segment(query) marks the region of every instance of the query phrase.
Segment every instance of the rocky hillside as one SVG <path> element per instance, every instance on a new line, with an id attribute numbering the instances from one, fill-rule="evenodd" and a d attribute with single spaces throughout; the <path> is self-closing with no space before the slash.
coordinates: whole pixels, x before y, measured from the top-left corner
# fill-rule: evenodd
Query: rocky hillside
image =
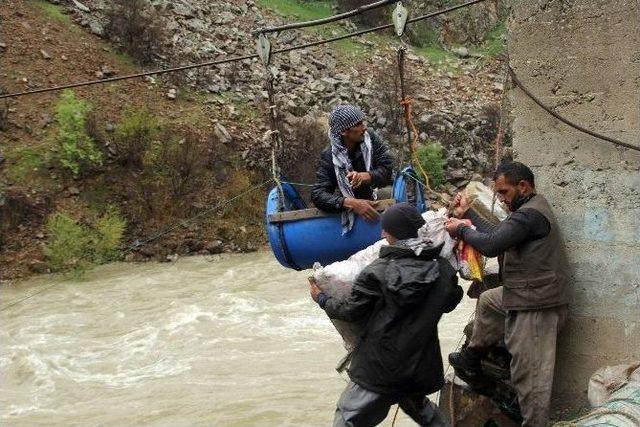
<path id="1" fill-rule="evenodd" d="M 8 117 L 0 123 L 2 244 L 3 278 L 18 277 L 51 269 L 43 248 L 51 235 L 46 220 L 58 212 L 70 213 L 79 224 L 90 224 L 109 207 L 116 206 L 127 223 L 123 244 L 128 245 L 204 210 L 260 180 L 267 174 L 270 145 L 266 135 L 264 69 L 256 59 L 232 64 L 75 90 L 75 97 L 91 105 L 87 128 L 105 160 L 76 176 L 60 165 L 60 125 L 56 111 L 61 96 L 60 92 L 17 98 L 3 107 Z M 119 52 L 127 48 L 126 32 L 114 28 L 113 2 L 100 0 L 31 0 L 0 10 L 0 89 L 9 92 L 159 68 L 254 53 L 254 43 L 250 30 L 297 19 L 279 6 L 297 3 L 287 2 L 153 0 L 145 3 L 142 15 L 153 20 L 156 31 L 138 38 L 146 40 L 144 56 L 134 57 Z M 281 163 L 290 180 L 311 182 L 316 155 L 325 144 L 323 122 L 326 112 L 339 102 L 358 103 L 368 115 L 370 125 L 386 136 L 402 159 L 406 146 L 399 117 L 395 56 L 396 38 L 385 33 L 275 56 L 272 65 L 285 138 Z M 410 48 L 407 57 L 407 91 L 414 100 L 414 114 L 421 141 L 437 141 L 445 147 L 448 165 L 442 190 L 450 193 L 475 174 L 492 168 L 492 146 L 499 119 L 504 76 L 501 63 L 487 44 L 450 49 Z M 127 260 L 165 259 L 175 253 L 216 253 L 222 251 L 251 250 L 264 243 L 261 221 L 264 192 L 258 192 L 230 211 L 211 215 L 177 228 L 155 242 L 128 252 Z M 134 112 L 146 111 L 159 130 L 136 158 L 124 134 Z M 285 32 L 272 39 L 275 48 L 284 47 L 354 30 L 354 24 L 349 22 L 319 30 Z M 499 35 L 487 43 L 500 44 Z"/>
<path id="2" fill-rule="evenodd" d="M 460 45 L 449 52 L 415 48 L 407 56 L 407 77 L 410 82 L 409 94 L 414 98 L 421 139 L 441 142 L 447 146 L 454 178 L 490 168 L 489 158 L 481 147 L 494 137 L 488 126 L 494 128 L 503 89 L 504 72 L 489 48 L 479 52 Z M 280 93 L 277 99 L 286 121 L 296 123 L 294 117 L 318 116 L 340 102 L 353 102 L 362 106 L 374 127 L 393 140 L 401 131 L 398 124 L 399 105 L 395 102 L 397 81 L 392 77 L 397 71 L 394 50 L 398 41 L 388 32 L 381 36 L 361 37 L 350 41 L 311 48 L 274 57 L 271 69 L 275 76 L 275 87 Z M 153 65 L 161 67 L 181 65 L 255 53 L 252 30 L 295 20 L 295 16 L 280 17 L 276 12 L 296 1 L 177 1 L 153 0 L 154 15 L 163 23 L 162 43 L 154 44 Z M 259 108 L 265 106 L 264 69 L 256 59 L 190 71 L 180 77 L 180 84 L 215 95 L 230 95 L 233 101 L 247 102 Z M 499 21 L 496 2 L 437 18 L 434 24 L 443 40 L 476 41 Z M 112 3 L 101 0 L 86 0 L 82 2 L 60 1 L 77 22 L 95 35 L 119 42 L 121 37 L 109 29 L 109 13 Z M 317 31 L 286 31 L 271 40 L 275 48 L 282 48 L 356 30 L 354 23 L 347 22 Z M 251 167 L 261 162 L 263 153 L 246 153 Z M 431 12 L 435 6 L 418 4 L 415 14 Z M 452 2 L 440 1 L 438 8 L 444 8 Z M 413 24 L 410 29 L 423 24 Z"/>

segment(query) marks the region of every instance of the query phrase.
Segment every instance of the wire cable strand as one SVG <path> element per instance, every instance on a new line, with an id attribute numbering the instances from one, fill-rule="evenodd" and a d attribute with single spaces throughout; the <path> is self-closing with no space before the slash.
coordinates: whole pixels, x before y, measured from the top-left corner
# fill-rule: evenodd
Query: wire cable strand
<path id="1" fill-rule="evenodd" d="M 224 59 L 157 70 L 121 76 L 117 76 L 104 79 L 94 80 L 25 91 L 6 94 L 0 94 L 0 99 L 13 98 L 29 95 L 87 86 L 121 81 L 155 75 L 159 75 L 193 69 L 258 58 L 258 54 L 251 54 L 238 57 L 233 57 Z M 271 54 L 278 54 L 307 48 L 338 41 L 386 29 L 392 28 L 395 24 L 388 24 L 335 37 L 274 50 Z M 472 1 L 407 20 L 407 24 L 413 23 L 448 13 L 486 1 L 487 0 L 472 0 Z"/>
<path id="2" fill-rule="evenodd" d="M 223 209 L 230 205 L 240 198 L 264 186 L 273 181 L 273 177 L 261 183 L 251 187 L 231 198 L 209 207 L 209 208 L 196 214 L 189 218 L 179 221 L 172 225 L 141 241 L 139 240 L 135 242 L 124 250 L 122 254 L 127 254 L 140 247 L 150 243 L 171 232 L 190 223 L 199 218 L 219 209 Z"/>
<path id="3" fill-rule="evenodd" d="M 284 25 L 259 29 L 252 32 L 254 34 L 277 32 L 287 30 L 323 25 L 329 23 L 345 19 L 350 17 L 359 15 L 365 12 L 386 6 L 397 2 L 400 0 L 382 0 L 380 1 L 361 6 L 353 10 L 331 16 L 324 18 L 313 20 L 287 24 Z"/>
<path id="4" fill-rule="evenodd" d="M 615 145 L 621 146 L 633 150 L 640 151 L 640 146 L 638 146 L 609 137 L 588 129 L 565 118 L 551 109 L 550 107 L 546 105 L 537 97 L 521 82 L 513 69 L 509 65 L 509 72 L 513 82 L 517 86 L 533 101 L 545 111 L 560 121 L 575 129 L 599 139 L 609 142 Z"/>

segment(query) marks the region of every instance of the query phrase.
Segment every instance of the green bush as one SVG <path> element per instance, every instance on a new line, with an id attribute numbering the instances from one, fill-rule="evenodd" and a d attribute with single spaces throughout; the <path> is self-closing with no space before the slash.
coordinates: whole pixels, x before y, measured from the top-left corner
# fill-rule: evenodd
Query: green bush
<path id="1" fill-rule="evenodd" d="M 46 225 L 46 229 L 49 235 L 49 240 L 44 249 L 45 256 L 47 257 L 49 266 L 53 272 L 73 270 L 78 273 L 83 272 L 89 266 L 88 250 L 91 240 L 87 229 L 78 223 L 74 219 L 63 213 L 57 213 L 48 219 Z"/>
<path id="2" fill-rule="evenodd" d="M 129 110 L 125 112 L 122 121 L 116 129 L 115 136 L 115 143 L 118 161 L 125 166 L 132 166 L 141 170 L 144 162 L 145 155 L 152 143 L 158 136 L 161 127 L 155 116 L 149 110 L 143 109 L 141 110 Z"/>
<path id="3" fill-rule="evenodd" d="M 168 129 L 162 134 L 150 157 L 150 162 L 159 181 L 166 185 L 171 191 L 172 198 L 180 198 L 194 191 L 202 186 L 209 156 L 208 151 L 213 145 L 213 140 L 202 139 L 195 130 L 176 128 Z"/>
<path id="4" fill-rule="evenodd" d="M 75 178 L 84 170 L 92 167 L 102 165 L 103 159 L 103 155 L 87 132 L 86 126 L 87 120 L 87 114 L 90 110 L 90 106 L 86 103 L 77 99 L 72 91 L 65 91 L 61 99 L 56 108 L 56 118 L 59 125 L 58 135 L 56 139 L 60 146 L 59 159 L 62 166 L 71 171 Z"/>
<path id="5" fill-rule="evenodd" d="M 109 207 L 104 214 L 95 219 L 91 225 L 83 225 L 64 213 L 56 213 L 49 218 L 46 224 L 46 228 L 48 235 L 48 241 L 44 248 L 44 252 L 48 260 L 48 264 L 52 271 L 61 272 L 73 271 L 76 275 L 80 275 L 90 267 L 118 259 L 121 255 L 120 248 L 126 225 L 125 221 L 115 207 Z"/>
<path id="6" fill-rule="evenodd" d="M 444 172 L 446 163 L 444 150 L 442 146 L 437 143 L 430 142 L 420 146 L 417 151 L 418 160 L 429 177 L 431 187 L 435 187 L 441 184 L 444 178 Z"/>
<path id="7" fill-rule="evenodd" d="M 115 207 L 110 206 L 104 214 L 95 221 L 91 252 L 93 255 L 93 263 L 97 264 L 101 264 L 119 259 L 121 254 L 120 248 L 126 227 L 126 222 Z"/>

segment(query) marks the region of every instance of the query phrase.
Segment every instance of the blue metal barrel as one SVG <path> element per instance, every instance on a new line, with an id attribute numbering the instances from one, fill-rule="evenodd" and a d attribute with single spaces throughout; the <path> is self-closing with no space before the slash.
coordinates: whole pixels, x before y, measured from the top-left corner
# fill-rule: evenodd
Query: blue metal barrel
<path id="1" fill-rule="evenodd" d="M 269 220 L 271 214 L 290 210 L 297 204 L 297 209 L 304 209 L 295 200 L 302 201 L 294 188 L 288 184 L 282 184 L 285 202 L 284 209 L 280 210 L 280 196 L 278 188 L 272 189 L 268 196 L 266 208 L 266 226 L 270 244 L 276 259 L 285 267 L 300 270 L 311 268 L 315 262 L 325 265 L 342 260 L 367 247 L 381 239 L 381 230 L 380 221 L 368 222 L 357 216 L 353 228 L 346 234 L 342 236 L 341 214 L 333 214 L 284 222 L 273 222 Z"/>
<path id="2" fill-rule="evenodd" d="M 356 215 L 354 227 L 347 233 L 342 235 L 341 214 L 323 214 L 310 217 L 302 214 L 300 219 L 290 218 L 284 221 L 274 219 L 273 214 L 303 210 L 307 207 L 297 191 L 291 184 L 282 183 L 282 195 L 277 187 L 271 190 L 267 199 L 265 216 L 266 228 L 270 244 L 275 257 L 284 267 L 300 270 L 311 268 L 316 261 L 324 266 L 337 261 L 344 260 L 355 253 L 371 245 L 381 239 L 381 228 L 380 221 L 368 222 Z M 426 211 L 427 207 L 421 185 L 406 175 L 415 174 L 409 166 L 399 174 L 393 186 L 393 198 L 398 202 L 406 202 L 411 194 L 415 200 L 417 209 L 421 212 Z"/>

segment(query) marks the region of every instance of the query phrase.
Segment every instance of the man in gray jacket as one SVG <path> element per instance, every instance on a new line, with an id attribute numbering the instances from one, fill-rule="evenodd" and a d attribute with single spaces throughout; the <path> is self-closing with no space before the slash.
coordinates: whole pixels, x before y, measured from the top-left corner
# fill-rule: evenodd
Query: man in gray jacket
<path id="1" fill-rule="evenodd" d="M 548 422 L 556 353 L 557 334 L 566 321 L 568 300 L 567 291 L 569 269 L 563 240 L 554 214 L 547 200 L 535 190 L 534 175 L 528 167 L 518 162 L 501 163 L 494 176 L 495 191 L 512 213 L 508 218 L 496 226 L 492 226 L 470 209 L 464 197 L 456 196 L 455 216 L 467 218 L 476 226 L 476 231 L 458 219 L 452 219 L 446 224 L 450 235 L 460 238 L 474 247 L 485 256 L 500 258 L 500 274 L 503 286 L 485 292 L 479 297 L 472 335 L 468 346 L 459 352 L 450 354 L 449 359 L 454 367 L 472 374 L 481 372 L 480 359 L 488 348 L 504 341 L 511 356 L 511 381 L 517 393 L 523 419 L 523 426 L 547 426 Z"/>

